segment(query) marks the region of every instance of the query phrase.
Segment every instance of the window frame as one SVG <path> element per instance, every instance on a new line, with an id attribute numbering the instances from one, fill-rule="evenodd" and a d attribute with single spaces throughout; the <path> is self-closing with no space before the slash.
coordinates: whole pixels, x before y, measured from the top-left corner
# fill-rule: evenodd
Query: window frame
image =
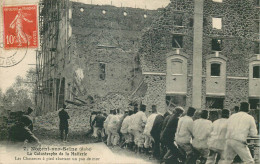
<path id="1" fill-rule="evenodd" d="M 181 34 L 172 34 L 172 48 L 177 49 L 182 49 L 183 47 L 183 35 Z M 173 45 L 174 37 L 177 37 L 175 36 L 181 37 L 181 43 L 180 47 L 174 47 Z M 176 43 L 174 43 L 177 45 L 180 45 Z"/>
<path id="2" fill-rule="evenodd" d="M 183 14 L 181 13 L 175 13 L 173 17 L 174 17 L 174 20 L 173 25 L 176 27 L 184 27 L 183 24 L 184 23 L 183 18 Z M 181 25 L 175 23 L 180 21 L 181 23 Z M 180 18 L 178 19 L 177 20 L 179 21 L 176 21 L 176 18 Z"/>
<path id="3" fill-rule="evenodd" d="M 223 39 L 217 38 L 212 38 L 211 43 L 211 51 L 217 52 L 215 51 L 221 52 L 222 51 Z M 219 50 L 217 50 L 213 49 L 213 40 L 218 40 L 216 41 L 221 40 L 221 42 L 219 46 Z"/>
<path id="4" fill-rule="evenodd" d="M 205 100 L 206 104 L 206 108 L 211 109 L 223 109 L 225 105 L 225 97 L 223 96 L 206 96 L 206 102 Z M 210 107 L 215 103 L 217 102 L 215 102 L 210 106 L 207 106 L 207 103 L 208 105 L 207 100 L 209 100 L 210 99 L 217 99 L 222 100 L 222 107 L 218 108 L 214 108 Z M 219 104 L 218 102 L 217 104 Z"/>
<path id="5" fill-rule="evenodd" d="M 252 67 L 252 79 L 257 79 L 255 80 L 259 79 L 260 81 L 260 75 L 259 78 L 255 78 L 254 75 L 254 67 L 259 67 L 259 73 L 260 71 L 260 64 L 253 64 Z"/>
<path id="6" fill-rule="evenodd" d="M 223 18 L 219 16 L 212 16 L 212 29 L 215 30 L 222 30 L 223 28 Z M 220 29 L 214 27 L 214 19 L 220 19 L 221 21 L 221 25 Z"/>
<path id="7" fill-rule="evenodd" d="M 221 72 L 222 63 L 218 61 L 213 61 L 211 62 L 210 63 L 210 77 L 217 78 L 221 77 L 222 71 Z M 212 76 L 212 64 L 218 64 L 219 66 L 219 76 Z"/>

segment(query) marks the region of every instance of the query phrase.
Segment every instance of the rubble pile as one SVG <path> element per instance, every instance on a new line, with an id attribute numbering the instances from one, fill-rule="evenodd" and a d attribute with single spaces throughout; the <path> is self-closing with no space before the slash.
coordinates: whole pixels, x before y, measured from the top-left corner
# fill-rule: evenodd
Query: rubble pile
<path id="1" fill-rule="evenodd" d="M 104 97 L 100 97 L 93 99 L 93 102 L 83 105 L 85 106 L 67 105 L 68 109 L 66 109 L 70 117 L 69 122 L 69 133 L 70 137 L 76 138 L 81 137 L 87 134 L 87 133 L 90 129 L 90 116 L 92 111 L 95 111 L 106 110 L 108 115 L 110 109 L 119 109 L 123 111 L 126 109 L 129 109 L 129 105 L 130 101 L 122 95 L 117 93 L 110 93 Z M 55 112 L 50 112 L 45 115 L 36 117 L 34 120 L 34 130 L 37 135 L 43 137 L 43 138 L 48 137 L 48 138 L 55 137 L 59 136 L 59 117 L 58 115 L 59 111 L 53 111 Z"/>
<path id="2" fill-rule="evenodd" d="M 91 112 L 89 107 L 85 106 L 78 107 L 76 106 L 71 106 L 67 111 L 70 117 L 69 122 L 69 129 L 70 133 L 85 132 L 87 132 L 89 128 L 90 130 L 89 120 L 90 114 Z M 47 132 L 45 131 L 55 132 L 59 130 L 59 121 L 58 112 L 60 111 L 53 111 L 55 112 L 50 112 L 45 115 L 36 117 L 34 123 L 35 130 L 40 131 L 43 133 Z"/>
<path id="3" fill-rule="evenodd" d="M 109 110 L 112 109 L 119 109 L 124 110 L 128 108 L 129 106 L 129 100 L 124 97 L 123 95 L 119 94 L 108 94 L 106 97 L 102 98 L 102 100 L 101 101 L 97 103 L 98 109 L 105 109 L 109 114 Z"/>

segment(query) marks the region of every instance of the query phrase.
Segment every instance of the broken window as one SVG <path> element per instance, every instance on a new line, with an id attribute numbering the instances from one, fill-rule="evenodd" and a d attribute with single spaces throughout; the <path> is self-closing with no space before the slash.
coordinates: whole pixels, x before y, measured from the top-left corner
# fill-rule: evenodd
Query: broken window
<path id="1" fill-rule="evenodd" d="M 260 65 L 256 65 L 258 66 L 253 66 L 253 78 L 260 78 Z"/>
<path id="2" fill-rule="evenodd" d="M 212 19 L 212 25 L 213 29 L 221 29 L 222 27 L 222 18 L 214 17 Z"/>
<path id="3" fill-rule="evenodd" d="M 168 95 L 170 96 L 166 96 L 166 105 L 169 106 L 171 105 L 176 106 L 182 106 L 182 107 L 186 106 L 186 96 L 184 95 Z"/>
<path id="4" fill-rule="evenodd" d="M 174 34 L 172 38 L 172 47 L 175 48 L 182 48 L 183 44 L 183 36 L 182 35 Z"/>
<path id="5" fill-rule="evenodd" d="M 212 63 L 211 66 L 211 76 L 220 76 L 220 71 L 221 65 L 217 63 Z"/>
<path id="6" fill-rule="evenodd" d="M 99 63 L 99 76 L 100 80 L 105 80 L 106 71 L 106 67 L 105 63 Z"/>
<path id="7" fill-rule="evenodd" d="M 171 62 L 171 67 L 172 71 L 171 69 L 172 74 L 182 74 L 183 73 L 182 68 L 183 61 L 179 59 L 173 59 Z"/>
<path id="8" fill-rule="evenodd" d="M 175 15 L 174 13 L 174 25 L 177 26 L 182 26 L 183 19 L 183 15 L 181 14 L 176 13 Z"/>
<path id="9" fill-rule="evenodd" d="M 222 44 L 222 40 L 220 39 L 212 39 L 212 50 L 215 51 L 221 51 Z"/>
<path id="10" fill-rule="evenodd" d="M 206 97 L 206 108 L 217 109 L 223 109 L 224 105 L 224 98 L 214 97 Z"/>

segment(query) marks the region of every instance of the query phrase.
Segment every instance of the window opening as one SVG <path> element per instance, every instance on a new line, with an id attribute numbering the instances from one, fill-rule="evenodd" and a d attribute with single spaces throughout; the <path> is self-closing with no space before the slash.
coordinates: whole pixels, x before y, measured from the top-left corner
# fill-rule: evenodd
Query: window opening
<path id="1" fill-rule="evenodd" d="M 221 65 L 217 63 L 213 63 L 212 65 L 211 63 L 211 76 L 220 76 L 220 71 Z"/>
<path id="2" fill-rule="evenodd" d="M 183 44 L 183 37 L 184 36 L 180 35 L 175 34 L 174 36 L 173 34 L 172 41 L 172 47 L 175 48 L 182 48 Z"/>

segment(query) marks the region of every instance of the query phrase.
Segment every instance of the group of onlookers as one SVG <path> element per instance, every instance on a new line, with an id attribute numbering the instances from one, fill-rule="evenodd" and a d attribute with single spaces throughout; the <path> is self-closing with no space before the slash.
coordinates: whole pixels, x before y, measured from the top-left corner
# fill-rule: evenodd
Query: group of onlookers
<path id="1" fill-rule="evenodd" d="M 94 113 L 91 117 L 91 125 L 93 128 L 93 136 L 97 137 L 99 141 L 104 141 L 109 146 L 119 146 L 123 148 L 128 148 L 138 153 L 147 153 L 152 152 L 152 158 L 159 160 L 167 161 L 170 163 L 196 163 L 196 161 L 209 164 L 212 163 L 231 163 L 237 154 L 244 163 L 254 163 L 254 161 L 247 145 L 247 138 L 250 136 L 254 137 L 257 136 L 257 130 L 254 118 L 248 114 L 250 106 L 247 102 L 243 102 L 240 104 L 239 111 L 236 106 L 237 113 L 231 115 L 230 109 L 222 109 L 221 113 L 221 117 L 213 122 L 209 120 L 209 112 L 206 110 L 198 111 L 194 107 L 189 107 L 186 112 L 182 107 L 169 107 L 164 115 L 158 113 L 155 105 L 146 113 L 146 105 L 140 105 L 140 110 L 135 112 L 131 109 L 123 112 L 119 110 L 110 110 L 110 114 L 107 116 L 105 111 Z M 197 111 L 199 113 L 199 118 L 194 120 L 194 116 Z M 96 115 L 94 119 L 92 117 Z"/>

